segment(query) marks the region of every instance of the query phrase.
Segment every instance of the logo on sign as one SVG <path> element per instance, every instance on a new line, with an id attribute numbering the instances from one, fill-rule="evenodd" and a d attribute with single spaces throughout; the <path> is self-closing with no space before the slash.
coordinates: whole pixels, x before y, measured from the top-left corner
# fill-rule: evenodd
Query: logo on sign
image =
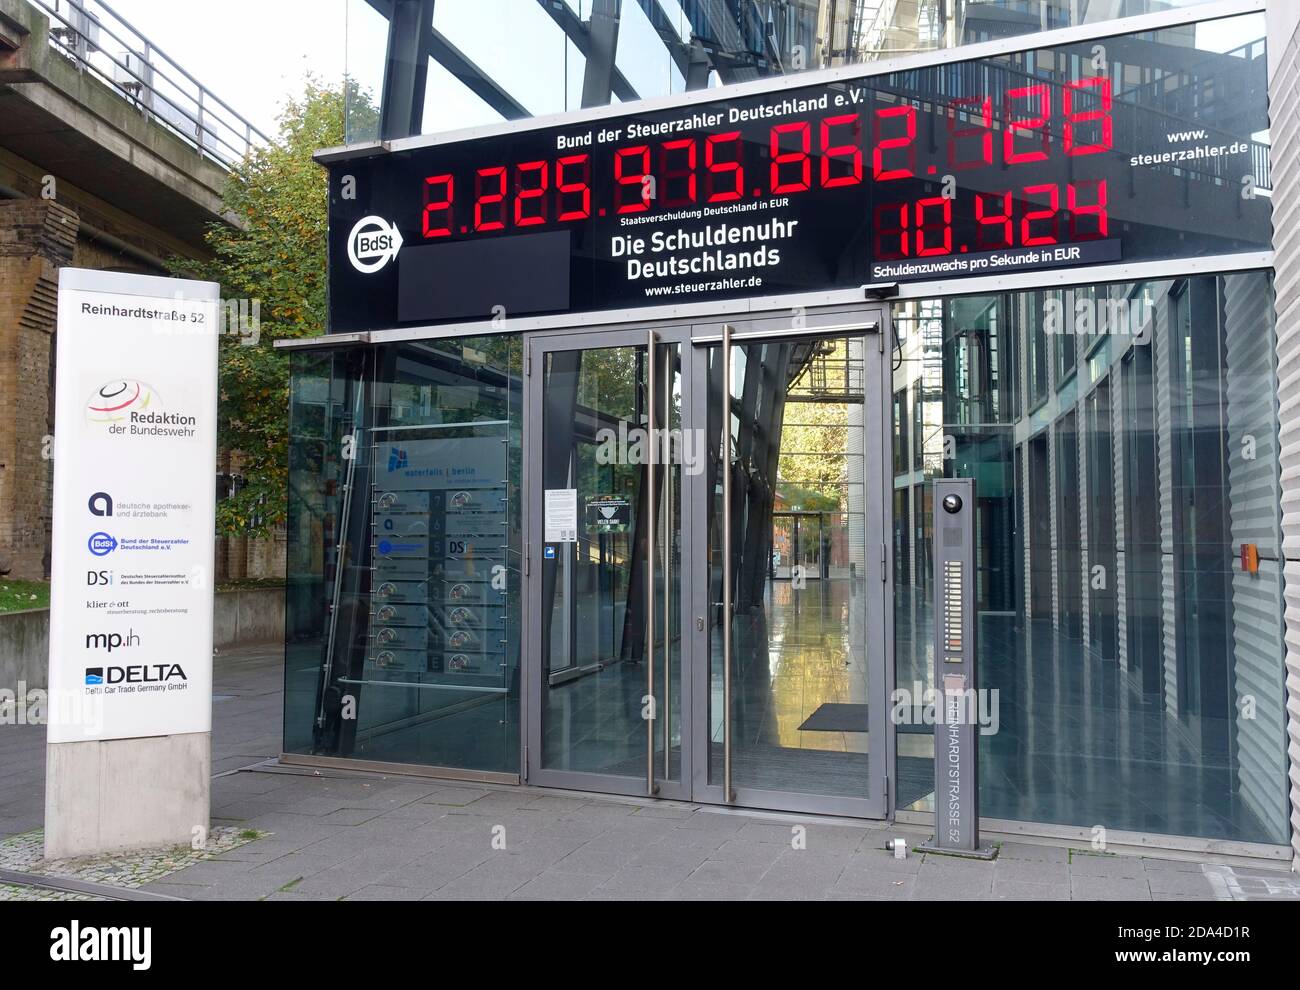
<path id="1" fill-rule="evenodd" d="M 117 548 L 117 540 L 107 533 L 100 532 L 92 535 L 88 541 L 88 548 L 92 554 L 98 557 L 106 556 Z"/>
<path id="2" fill-rule="evenodd" d="M 133 412 L 142 412 L 162 406 L 155 391 L 149 384 L 134 380 L 114 380 L 106 383 L 98 388 L 86 403 L 86 418 L 89 423 L 110 424 L 122 422 Z"/>
<path id="3" fill-rule="evenodd" d="M 390 449 L 388 465 L 388 471 L 391 472 L 402 469 L 408 466 L 408 457 L 407 452 L 403 449 L 394 447 Z"/>
<path id="4" fill-rule="evenodd" d="M 368 216 L 359 221 L 352 229 L 348 239 L 347 248 L 349 260 L 353 267 L 362 274 L 372 274 L 381 270 L 392 260 L 396 258 L 403 244 L 403 239 L 396 225 L 376 216 Z"/>
<path id="5" fill-rule="evenodd" d="M 88 507 L 91 514 L 100 517 L 109 517 L 113 516 L 113 502 L 112 498 L 109 494 L 102 492 L 98 492 L 91 495 L 88 501 Z"/>
<path id="6" fill-rule="evenodd" d="M 103 667 L 89 667 L 85 669 L 85 684 L 90 685 L 102 685 L 104 682 L 103 671 Z"/>

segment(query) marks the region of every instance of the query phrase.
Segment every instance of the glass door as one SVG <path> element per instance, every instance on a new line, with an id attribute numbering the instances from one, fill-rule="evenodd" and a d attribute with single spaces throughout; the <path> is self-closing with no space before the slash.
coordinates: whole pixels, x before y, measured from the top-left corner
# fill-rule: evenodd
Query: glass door
<path id="1" fill-rule="evenodd" d="M 679 798 L 688 797 L 681 768 L 690 764 L 683 735 L 682 651 L 682 481 L 698 447 L 683 430 L 683 339 L 644 330 L 531 338 L 528 366 L 528 588 L 528 780 L 542 785 Z"/>
<path id="2" fill-rule="evenodd" d="M 694 798 L 774 809 L 883 818 L 888 813 L 887 780 L 894 755 L 886 645 L 892 641 L 886 545 L 893 503 L 884 496 L 893 472 L 886 460 L 890 394 L 879 340 L 887 325 L 884 311 L 861 322 L 863 329 L 831 336 L 724 335 L 724 340 L 694 347 L 696 408 L 706 409 L 706 470 L 693 498 L 699 549 L 691 551 L 695 610 L 700 619 L 695 677 L 697 753 Z"/>

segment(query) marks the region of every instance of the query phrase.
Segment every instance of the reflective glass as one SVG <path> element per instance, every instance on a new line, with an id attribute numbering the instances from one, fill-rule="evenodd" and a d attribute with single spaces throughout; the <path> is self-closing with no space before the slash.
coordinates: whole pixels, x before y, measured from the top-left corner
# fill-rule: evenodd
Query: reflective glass
<path id="1" fill-rule="evenodd" d="M 1267 272 L 964 298 L 942 302 L 942 333 L 908 336 L 896 357 L 896 386 L 935 362 L 942 362 L 943 425 L 924 437 L 926 472 L 895 475 L 896 492 L 928 493 L 936 476 L 974 477 L 980 494 L 977 534 L 980 687 L 994 693 L 981 742 L 981 815 L 992 818 L 1275 843 L 1287 837 L 1280 496 L 1273 292 Z M 932 591 L 922 577 L 931 567 L 919 546 L 911 572 L 896 572 L 897 683 L 900 690 L 932 688 Z M 932 808 L 932 737 L 899 733 L 899 808 Z M 1010 395 L 1047 369 L 1035 363 L 1034 339 L 1057 344 L 1068 334 L 1081 363 L 1067 382 L 1052 380 L 1035 408 L 1018 410 Z M 915 510 L 928 522 L 930 507 L 918 497 Z M 1020 347 L 1030 360 L 1003 362 Z M 929 304 L 904 303 L 913 315 Z"/>
<path id="2" fill-rule="evenodd" d="M 511 117 L 564 112 L 581 108 L 589 60 L 600 73 L 602 61 L 589 57 L 593 14 L 610 7 L 618 12 L 613 58 L 614 78 L 589 105 L 643 99 L 701 88 L 882 59 L 1198 5 L 1210 0 L 1115 0 L 1103 3 L 1074 0 L 755 0 L 728 4 L 715 0 L 620 0 L 605 4 L 592 0 L 437 0 L 432 22 L 441 39 L 430 62 L 423 133 L 432 133 L 469 127 Z M 387 34 L 374 21 L 383 19 L 366 0 L 348 0 L 349 72 L 378 99 Z M 349 140 L 368 140 L 369 118 L 362 109 L 363 125 L 349 128 Z M 515 109 L 507 113 L 493 90 Z"/>
<path id="3" fill-rule="evenodd" d="M 521 346 L 518 336 L 387 345 L 338 355 L 295 355 L 291 409 L 288 626 L 285 725 L 286 752 L 499 772 L 516 772 L 519 763 L 520 539 Z"/>

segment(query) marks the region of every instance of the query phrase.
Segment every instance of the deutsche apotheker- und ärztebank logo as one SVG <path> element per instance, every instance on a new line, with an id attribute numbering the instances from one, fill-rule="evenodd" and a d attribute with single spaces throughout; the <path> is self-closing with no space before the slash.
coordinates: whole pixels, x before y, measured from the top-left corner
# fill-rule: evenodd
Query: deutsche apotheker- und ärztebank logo
<path id="1" fill-rule="evenodd" d="M 127 378 L 107 381 L 92 393 L 85 406 L 86 421 L 111 436 L 126 436 L 156 438 L 192 438 L 196 436 L 197 417 L 166 411 L 160 395 L 154 387 L 140 380 Z"/>

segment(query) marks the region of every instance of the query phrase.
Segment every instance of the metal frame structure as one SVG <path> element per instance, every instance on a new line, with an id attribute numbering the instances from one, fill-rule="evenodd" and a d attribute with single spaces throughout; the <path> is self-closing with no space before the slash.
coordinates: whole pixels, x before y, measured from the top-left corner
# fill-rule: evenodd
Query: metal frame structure
<path id="1" fill-rule="evenodd" d="M 1266 0 L 1213 0 L 1192 6 L 943 49 L 899 56 L 874 62 L 803 71 L 767 78 L 742 77 L 738 72 L 732 78 L 720 71 L 729 98 L 780 92 L 787 89 L 858 80 L 903 71 L 1156 30 L 1265 10 Z M 458 142 L 519 131 L 591 122 L 629 113 L 627 101 L 610 106 L 608 95 L 603 105 L 586 104 L 578 110 L 425 135 L 389 136 L 376 141 L 322 150 L 315 158 L 324 162 Z M 687 92 L 640 100 L 635 110 L 651 111 L 687 107 L 721 98 L 717 90 L 688 87 Z M 431 16 L 434 0 L 366 0 L 391 19 L 394 5 L 429 4 Z M 552 0 L 538 0 L 547 7 Z"/>

